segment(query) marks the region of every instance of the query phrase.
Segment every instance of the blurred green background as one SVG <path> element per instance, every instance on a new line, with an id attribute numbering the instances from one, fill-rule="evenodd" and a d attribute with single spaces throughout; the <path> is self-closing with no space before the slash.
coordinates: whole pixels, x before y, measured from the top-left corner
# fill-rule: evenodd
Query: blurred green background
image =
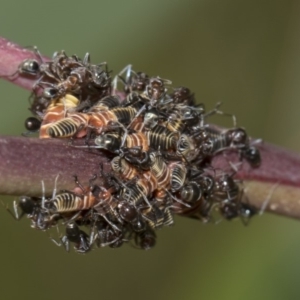
<path id="1" fill-rule="evenodd" d="M 0 15 L 0 35 L 24 46 L 36 45 L 43 54 L 51 56 L 54 51 L 64 49 L 69 54 L 77 54 L 82 57 L 89 50 L 94 63 L 108 61 L 110 69 L 117 72 L 131 62 L 136 70 L 140 70 L 172 80 L 175 86 L 184 85 L 191 88 L 199 102 L 204 102 L 207 108 L 212 108 L 217 101 L 223 101 L 223 110 L 237 114 L 238 124 L 245 127 L 251 135 L 296 151 L 300 151 L 300 1 L 266 0 L 132 1 L 46 1 L 28 0 L 24 1 L 2 1 Z M 68 254 L 50 241 L 46 233 L 32 230 L 27 219 L 16 223 L 3 208 L 0 212 L 1 221 L 0 290 L 1 299 L 184 299 L 295 299 L 300 293 L 299 277 L 300 273 L 300 222 L 268 214 L 253 219 L 247 228 L 239 221 L 205 225 L 189 219 L 176 218 L 176 226 L 158 232 L 158 244 L 153 250 L 145 252 L 126 246 L 119 249 L 98 249 L 87 255 Z M 1 80 L 2 96 L 0 134 L 19 135 L 24 131 L 23 122 L 29 114 L 27 99 L 30 93 Z M 11 203 L 12 198 L 2 197 L 3 201 Z"/>

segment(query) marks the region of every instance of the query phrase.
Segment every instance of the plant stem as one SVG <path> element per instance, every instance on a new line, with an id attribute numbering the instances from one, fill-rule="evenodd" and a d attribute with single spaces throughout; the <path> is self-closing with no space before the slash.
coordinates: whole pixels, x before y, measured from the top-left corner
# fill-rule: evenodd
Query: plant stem
<path id="1" fill-rule="evenodd" d="M 72 175 L 78 175 L 82 182 L 87 183 L 95 174 L 99 174 L 100 163 L 103 164 L 105 174 L 110 172 L 110 158 L 107 153 L 96 150 L 76 148 L 70 145 L 67 140 L 58 140 L 52 139 L 46 140 L 31 138 L 1 136 L 0 141 L 0 194 L 42 196 L 41 179 L 45 184 L 45 191 L 47 196 L 53 192 L 55 177 L 59 174 L 57 189 L 67 189 L 71 190 L 75 187 Z M 295 218 L 300 218 L 300 156 L 289 151 L 269 144 L 264 143 L 258 146 L 261 152 L 262 162 L 260 168 L 252 169 L 247 162 L 243 162 L 235 177 L 244 181 L 245 194 L 249 197 L 249 202 L 257 207 L 282 215 Z M 14 76 L 12 80 L 10 76 L 15 73 L 22 61 L 27 58 L 37 58 L 34 53 L 4 39 L 0 37 L 0 76 L 23 88 L 31 90 L 36 78 L 34 77 Z M 228 162 L 238 162 L 238 154 L 233 151 L 225 155 L 219 154 L 213 160 L 213 167 L 232 173 L 232 167 Z"/>
<path id="2" fill-rule="evenodd" d="M 28 58 L 39 59 L 35 53 L 29 49 L 25 49 L 18 45 L 7 40 L 7 39 L 0 37 L 0 78 L 10 81 L 14 84 L 26 89 L 32 91 L 32 87 L 36 80 L 36 77 L 32 76 L 19 76 L 16 73 L 21 62 Z M 46 57 L 42 57 L 44 61 L 50 60 Z"/>

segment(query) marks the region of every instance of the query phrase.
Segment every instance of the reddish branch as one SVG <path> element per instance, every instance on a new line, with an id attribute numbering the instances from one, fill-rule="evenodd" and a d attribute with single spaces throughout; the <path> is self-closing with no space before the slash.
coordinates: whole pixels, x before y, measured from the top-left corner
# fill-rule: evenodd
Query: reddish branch
<path id="1" fill-rule="evenodd" d="M 65 140 L 43 140 L 34 138 L 12 137 L 1 136 L 0 141 L 0 194 L 23 195 L 41 195 L 41 180 L 45 181 L 46 193 L 52 193 L 55 177 L 60 174 L 57 189 L 74 189 L 74 181 L 72 175 L 77 174 L 82 182 L 87 182 L 94 174 L 99 173 L 99 167 L 100 163 L 104 164 L 105 172 L 110 172 L 109 158 L 107 153 L 96 150 L 74 148 Z M 261 167 L 253 170 L 245 161 L 239 169 L 236 178 L 243 179 L 246 194 L 252 204 L 258 207 L 266 206 L 266 210 L 291 217 L 300 218 L 300 156 L 278 147 L 263 142 L 259 147 L 261 151 L 262 161 Z M 31 91 L 35 78 L 17 76 L 11 80 L 10 75 L 16 72 L 20 63 L 27 58 L 36 58 L 34 53 L 4 39 L 0 37 L 0 77 Z M 237 153 L 233 152 L 226 155 L 218 155 L 213 162 L 213 166 L 220 169 L 232 170 L 228 162 L 238 161 Z"/>

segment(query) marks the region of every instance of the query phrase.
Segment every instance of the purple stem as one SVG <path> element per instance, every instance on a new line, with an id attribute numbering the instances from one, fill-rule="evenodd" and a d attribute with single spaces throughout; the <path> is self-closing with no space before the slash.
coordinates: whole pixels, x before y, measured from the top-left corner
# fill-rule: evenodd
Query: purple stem
<path id="1" fill-rule="evenodd" d="M 99 173 L 100 163 L 104 165 L 105 173 L 110 172 L 110 167 L 108 154 L 97 150 L 81 149 L 70 146 L 67 140 L 46 140 L 31 138 L 1 136 L 0 141 L 0 193 L 15 195 L 41 195 L 41 179 L 45 184 L 45 190 L 48 195 L 52 193 L 56 176 L 60 174 L 57 189 L 74 189 L 74 183 L 73 175 L 78 175 L 83 183 L 87 183 L 92 176 Z M 289 151 L 266 143 L 258 146 L 261 152 L 262 164 L 258 169 L 252 169 L 245 161 L 238 169 L 236 177 L 244 181 L 245 194 L 249 198 L 249 202 L 259 208 L 289 217 L 300 218 L 300 156 Z M 36 78 L 34 77 L 14 76 L 13 80 L 9 77 L 15 73 L 22 61 L 27 58 L 37 58 L 33 52 L 25 49 L 3 38 L 0 38 L 0 77 L 31 91 Z M 229 162 L 238 162 L 238 155 L 235 151 L 231 151 L 225 155 L 219 154 L 213 160 L 213 166 L 218 169 L 226 170 L 231 174 L 232 168 Z"/>
<path id="2" fill-rule="evenodd" d="M 29 58 L 39 59 L 33 51 L 29 49 L 25 49 L 16 44 L 9 41 L 4 38 L 0 37 L 0 77 L 13 83 L 21 87 L 31 91 L 33 85 L 37 78 L 28 76 L 29 77 L 22 76 L 18 76 L 16 73 L 21 62 Z M 49 58 L 43 57 L 44 62 L 50 59 Z"/>
<path id="3" fill-rule="evenodd" d="M 235 177 L 244 181 L 245 194 L 248 198 L 250 203 L 254 205 L 263 211 L 268 211 L 294 218 L 300 218 L 300 155 L 283 148 L 268 143 L 264 143 L 256 146 L 260 149 L 262 162 L 260 167 L 255 169 L 252 168 L 244 161 Z M 233 171 L 227 161 L 233 162 L 237 160 L 235 153 L 230 153 L 225 156 L 221 155 L 216 156 L 213 162 L 213 166 L 225 170 L 229 173 Z"/>

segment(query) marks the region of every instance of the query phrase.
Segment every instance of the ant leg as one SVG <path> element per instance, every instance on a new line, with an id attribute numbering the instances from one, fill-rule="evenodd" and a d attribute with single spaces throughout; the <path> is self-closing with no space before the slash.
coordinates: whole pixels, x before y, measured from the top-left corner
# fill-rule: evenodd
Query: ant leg
<path id="1" fill-rule="evenodd" d="M 18 206 L 17 201 L 14 201 L 13 204 L 14 209 L 14 213 L 10 210 L 7 204 L 5 205 L 1 199 L 1 203 L 12 217 L 16 220 L 18 221 L 23 217 L 24 213 L 23 211 L 19 217 L 18 208 L 17 210 Z"/>
<path id="2" fill-rule="evenodd" d="M 70 219 L 65 222 L 61 223 L 64 225 L 70 224 L 70 222 L 72 222 L 77 219 L 77 217 L 81 214 L 81 210 L 79 211 Z"/>
<path id="3" fill-rule="evenodd" d="M 139 111 L 137 112 L 135 116 L 132 120 L 127 127 L 128 128 L 130 128 L 135 119 L 144 111 L 146 110 L 146 105 L 143 105 Z"/>
<path id="4" fill-rule="evenodd" d="M 117 89 L 118 81 L 121 80 L 125 86 L 128 81 L 130 77 L 132 70 L 132 65 L 127 65 L 124 69 L 115 76 L 112 82 L 112 85 L 114 93 Z M 121 76 L 121 75 L 125 73 L 126 71 L 126 75 L 124 80 Z"/>
<path id="5" fill-rule="evenodd" d="M 15 72 L 9 75 L 4 76 L 0 76 L 3 78 L 7 78 L 9 80 L 14 81 L 17 77 L 17 76 L 20 72 L 19 67 Z"/>
<path id="6" fill-rule="evenodd" d="M 97 174 L 92 175 L 94 176 L 89 180 L 89 185 L 92 186 L 92 184 L 97 178 L 98 177 Z"/>
<path id="7" fill-rule="evenodd" d="M 261 209 L 260 209 L 258 214 L 261 215 L 264 213 L 271 200 L 271 198 L 273 194 L 275 191 L 275 190 L 279 185 L 278 181 L 270 190 L 266 199 L 263 203 L 261 207 Z"/>
<path id="8" fill-rule="evenodd" d="M 98 233 L 97 232 L 95 233 L 96 230 L 95 221 L 93 225 L 91 228 L 90 234 L 89 237 L 89 247 L 90 247 L 94 244 L 98 237 Z"/>
<path id="9" fill-rule="evenodd" d="M 64 246 L 66 251 L 69 252 L 70 251 L 69 240 L 67 236 L 63 236 L 61 240 L 61 241 Z"/>
<path id="10" fill-rule="evenodd" d="M 56 240 L 50 236 L 49 239 L 50 237 L 50 239 L 56 246 L 61 247 L 62 245 L 61 239 L 60 241 L 58 241 Z"/>
<path id="11" fill-rule="evenodd" d="M 42 199 L 41 206 L 43 209 L 47 209 L 45 207 L 45 187 L 44 182 L 45 181 L 41 180 L 42 190 Z"/>
<path id="12" fill-rule="evenodd" d="M 42 63 L 44 63 L 44 61 L 40 52 L 37 47 L 38 46 L 28 46 L 24 48 L 27 49 L 28 49 L 35 53 L 35 54 L 37 57 L 41 62 Z"/>
<path id="13" fill-rule="evenodd" d="M 79 181 L 78 177 L 76 176 L 78 175 L 73 175 L 75 182 L 76 185 L 81 189 L 83 193 L 86 193 L 86 190 L 85 189 Z"/>
<path id="14" fill-rule="evenodd" d="M 115 229 L 117 231 L 122 231 L 118 226 L 113 223 L 103 214 L 101 214 L 101 215 L 107 223 L 111 225 L 113 229 Z"/>
<path id="15" fill-rule="evenodd" d="M 250 145 L 252 146 L 258 144 L 262 144 L 264 142 L 263 139 L 254 139 L 256 140 L 251 140 Z"/>
<path id="16" fill-rule="evenodd" d="M 182 201 L 175 196 L 170 193 L 166 188 L 165 190 L 170 197 L 177 202 L 183 205 L 188 208 L 192 208 L 190 207 L 192 206 Z"/>
<path id="17" fill-rule="evenodd" d="M 52 199 L 54 199 L 56 195 L 57 189 L 57 181 L 59 177 L 60 174 L 58 174 L 55 179 L 53 192 L 52 195 Z"/>
<path id="18" fill-rule="evenodd" d="M 18 211 L 17 207 L 18 209 L 18 206 L 17 201 L 14 201 L 13 204 L 15 216 L 16 220 L 22 219 L 21 218 L 24 214 L 24 213 L 23 211 L 19 217 Z"/>
<path id="19" fill-rule="evenodd" d="M 234 114 L 226 113 L 220 110 L 219 108 L 222 104 L 222 102 L 218 102 L 213 110 L 212 110 L 204 115 L 204 118 L 208 117 L 215 114 L 223 115 L 231 117 L 233 122 L 233 127 L 235 128 L 237 127 L 237 123 L 236 116 Z"/>
<path id="20" fill-rule="evenodd" d="M 87 52 L 84 57 L 82 63 L 83 61 L 83 65 L 88 66 L 90 63 L 90 54 Z"/>

